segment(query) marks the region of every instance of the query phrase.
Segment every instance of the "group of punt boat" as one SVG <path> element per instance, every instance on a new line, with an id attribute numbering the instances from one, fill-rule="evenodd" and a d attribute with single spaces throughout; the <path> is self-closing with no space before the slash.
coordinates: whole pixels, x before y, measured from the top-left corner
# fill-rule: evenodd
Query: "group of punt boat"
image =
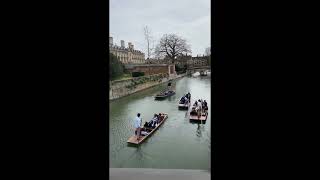
<path id="1" fill-rule="evenodd" d="M 207 109 L 202 111 L 201 114 L 201 115 L 196 112 L 194 107 L 192 107 L 190 111 L 190 113 L 189 117 L 190 121 L 199 121 L 197 122 L 206 121 L 207 119 L 208 113 Z M 181 109 L 189 110 L 191 104 L 190 100 L 188 103 L 181 103 L 181 101 L 179 101 L 178 108 Z"/>
<path id="2" fill-rule="evenodd" d="M 143 131 L 146 133 L 142 135 L 141 134 L 139 141 L 137 140 L 137 136 L 135 135 L 131 136 L 127 141 L 127 143 L 131 144 L 138 145 L 142 143 L 149 137 L 167 120 L 168 116 L 168 114 L 166 113 L 162 113 L 161 117 L 160 117 L 161 119 L 158 125 L 153 128 L 147 127 L 143 127 L 141 131 Z M 208 114 L 207 110 L 206 110 L 200 114 L 202 115 L 198 116 L 198 115 L 194 110 L 194 108 L 192 108 L 190 112 L 190 118 L 189 116 L 190 121 L 196 121 L 200 122 L 205 121 L 207 120 Z M 189 110 L 189 108 L 191 104 L 191 102 L 189 102 L 186 104 L 180 104 L 180 101 L 178 105 L 179 109 L 185 109 Z M 173 94 L 169 95 L 167 93 L 165 97 L 171 96 L 172 95 L 176 93 L 173 91 L 172 90 Z"/>

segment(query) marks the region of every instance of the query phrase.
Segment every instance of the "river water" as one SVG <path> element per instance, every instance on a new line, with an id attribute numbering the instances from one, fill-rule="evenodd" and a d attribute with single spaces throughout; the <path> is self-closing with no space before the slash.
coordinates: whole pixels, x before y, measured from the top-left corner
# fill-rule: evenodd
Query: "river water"
<path id="1" fill-rule="evenodd" d="M 178 103 L 180 98 L 189 91 L 191 95 L 192 102 L 201 98 L 206 100 L 210 110 L 211 100 L 210 95 L 211 81 L 209 76 L 184 77 L 173 82 L 173 87 L 176 91 L 175 95 L 161 101 L 154 100 L 154 96 L 166 87 L 166 83 L 110 102 L 110 120 L 109 124 L 110 130 L 110 148 L 109 153 L 110 159 L 109 163 L 111 168 L 149 168 L 172 169 L 203 169 L 205 170 L 210 168 L 211 140 L 210 128 L 211 120 L 211 113 L 209 112 L 207 122 L 203 124 L 189 122 L 187 110 L 178 110 Z M 154 113 L 164 112 L 168 114 L 168 119 L 147 139 L 141 145 L 130 145 L 126 142 L 128 138 L 134 134 L 133 120 L 138 112 L 141 113 L 142 123 L 151 119 Z"/>

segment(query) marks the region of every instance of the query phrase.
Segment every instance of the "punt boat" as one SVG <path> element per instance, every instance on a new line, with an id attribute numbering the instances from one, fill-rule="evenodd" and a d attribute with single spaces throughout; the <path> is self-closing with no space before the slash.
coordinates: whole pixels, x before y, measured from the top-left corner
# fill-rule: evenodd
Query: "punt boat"
<path id="1" fill-rule="evenodd" d="M 147 130 L 143 132 L 147 132 L 147 134 L 143 136 L 141 136 L 139 141 L 137 141 L 137 139 L 136 135 L 131 136 L 127 141 L 127 143 L 134 144 L 138 145 L 144 142 L 144 140 L 145 140 L 150 136 L 165 122 L 168 117 L 168 114 L 164 113 L 161 114 L 163 114 L 161 118 L 164 119 L 154 128 L 140 128 L 143 129 Z M 141 131 L 143 131 L 142 129 Z"/>

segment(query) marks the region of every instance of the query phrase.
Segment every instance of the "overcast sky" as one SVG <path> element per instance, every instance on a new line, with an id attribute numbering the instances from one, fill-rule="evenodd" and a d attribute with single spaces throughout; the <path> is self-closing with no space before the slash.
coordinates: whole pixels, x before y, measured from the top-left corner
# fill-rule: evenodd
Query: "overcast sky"
<path id="1" fill-rule="evenodd" d="M 186 39 L 191 46 L 192 54 L 194 57 L 198 54 L 204 54 L 206 47 L 210 47 L 210 19 L 211 17 L 210 0 L 110 0 L 110 34 L 113 38 L 114 43 L 120 46 L 120 40 L 124 40 L 126 48 L 129 41 L 132 42 L 135 49 L 143 51 L 147 58 L 146 47 L 146 43 L 144 38 L 143 29 L 144 25 L 150 28 L 155 41 L 155 46 L 158 42 L 163 34 L 167 34 L 174 33 Z"/>

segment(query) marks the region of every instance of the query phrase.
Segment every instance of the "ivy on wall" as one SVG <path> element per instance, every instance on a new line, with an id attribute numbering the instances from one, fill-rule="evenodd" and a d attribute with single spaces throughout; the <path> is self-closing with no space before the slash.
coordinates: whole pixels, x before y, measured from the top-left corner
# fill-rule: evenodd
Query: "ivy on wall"
<path id="1" fill-rule="evenodd" d="M 130 84 L 125 86 L 126 88 L 131 90 L 136 88 L 139 85 L 149 82 L 159 82 L 160 79 L 160 81 L 165 77 L 167 76 L 164 74 L 158 74 L 156 75 L 152 75 L 148 76 L 138 77 L 131 79 L 131 83 Z"/>

